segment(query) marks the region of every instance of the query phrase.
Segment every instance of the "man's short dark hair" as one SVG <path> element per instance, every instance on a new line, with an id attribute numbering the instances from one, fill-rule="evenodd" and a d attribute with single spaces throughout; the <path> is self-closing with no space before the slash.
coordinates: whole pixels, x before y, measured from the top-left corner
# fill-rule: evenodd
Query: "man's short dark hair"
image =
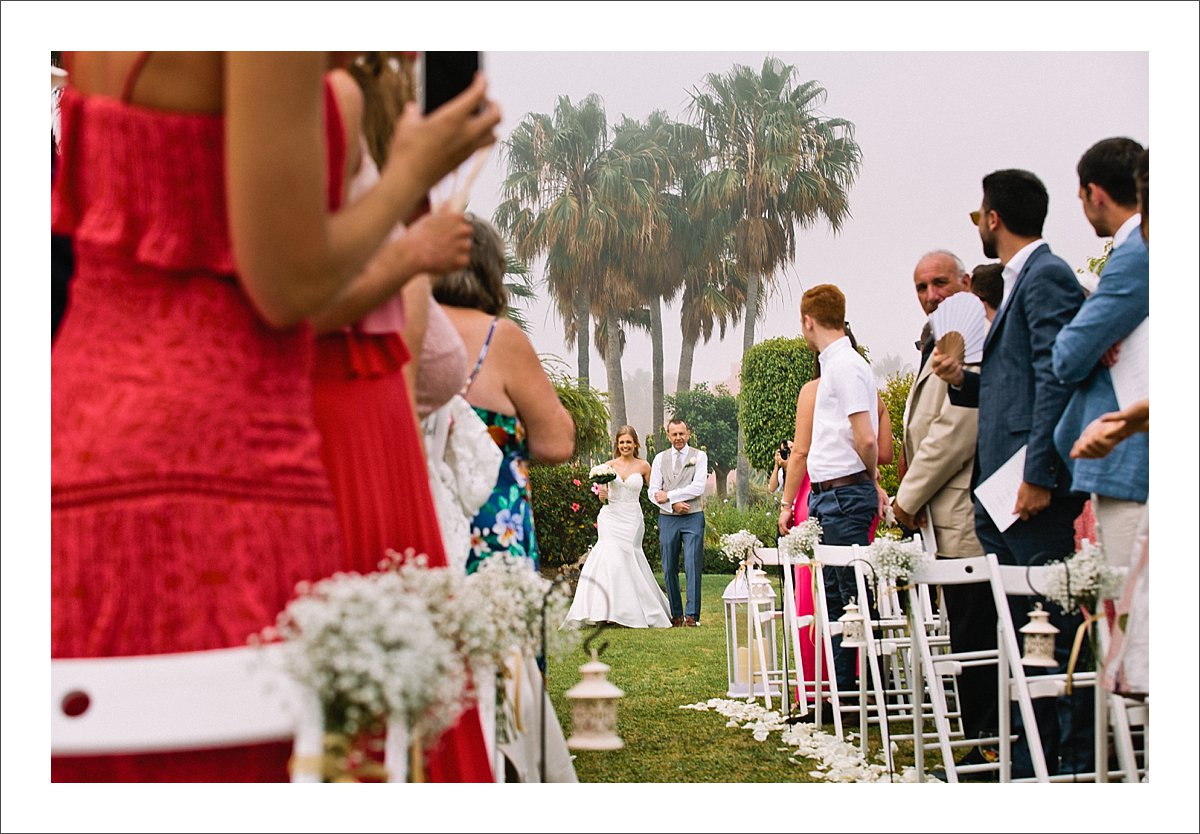
<path id="1" fill-rule="evenodd" d="M 1002 301 L 1003 295 L 1003 265 L 996 263 L 986 263 L 975 266 L 971 275 L 971 291 L 994 310 L 998 309 Z"/>
<path id="2" fill-rule="evenodd" d="M 677 416 L 672 416 L 668 421 L 667 425 L 668 429 L 673 425 L 678 424 L 682 424 L 686 429 L 688 426 L 687 422 L 684 418 Z"/>
<path id="3" fill-rule="evenodd" d="M 1038 177 L 1029 171 L 1018 169 L 1002 169 L 983 177 L 983 207 L 987 210 L 995 211 L 1008 230 L 1015 235 L 1023 237 L 1040 237 L 1048 208 L 1048 194 L 1044 185 Z"/>
<path id="4" fill-rule="evenodd" d="M 1119 206 L 1130 208 L 1136 206 L 1137 195 L 1134 175 L 1138 160 L 1144 149 L 1137 141 L 1123 137 L 1114 137 L 1097 142 L 1083 154 L 1077 165 L 1080 187 L 1093 183 L 1102 187 Z"/>

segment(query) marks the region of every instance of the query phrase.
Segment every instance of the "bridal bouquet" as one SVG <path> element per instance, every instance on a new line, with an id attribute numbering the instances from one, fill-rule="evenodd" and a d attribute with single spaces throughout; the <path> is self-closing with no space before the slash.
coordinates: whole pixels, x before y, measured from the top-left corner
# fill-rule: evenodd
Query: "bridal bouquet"
<path id="1" fill-rule="evenodd" d="M 915 572 L 929 561 L 930 557 L 923 549 L 914 545 L 912 539 L 899 541 L 877 535 L 873 543 L 867 549 L 868 558 L 874 573 L 876 585 L 890 584 L 901 585 L 906 583 Z"/>
<path id="2" fill-rule="evenodd" d="M 743 529 L 735 533 L 722 535 L 719 540 L 721 550 L 726 559 L 731 563 L 736 564 L 753 559 L 755 549 L 763 546 L 762 542 L 750 531 Z"/>
<path id="3" fill-rule="evenodd" d="M 1057 604 L 1067 613 L 1074 613 L 1082 608 L 1096 614 L 1102 599 L 1120 597 L 1126 569 L 1107 565 L 1104 560 L 1102 548 L 1085 539 L 1079 551 L 1063 561 L 1049 564 L 1052 569 L 1047 587 L 1041 590 L 1046 599 Z"/>
<path id="4" fill-rule="evenodd" d="M 275 627 L 263 630 L 263 640 L 284 640 L 284 669 L 302 684 L 315 690 L 324 707 L 326 730 L 350 735 L 379 730 L 390 719 L 397 717 L 432 740 L 457 719 L 466 704 L 466 668 L 453 639 L 437 626 L 435 616 L 422 593 L 414 593 L 410 577 L 394 570 L 367 574 L 341 573 L 315 583 L 299 583 L 296 596 L 279 615 Z"/>
<path id="5" fill-rule="evenodd" d="M 815 545 L 820 543 L 823 531 L 819 522 L 816 518 L 809 518 L 791 528 L 786 536 L 781 536 L 778 541 L 778 546 L 781 552 L 793 559 L 803 557 L 807 559 L 813 559 Z"/>
<path id="6" fill-rule="evenodd" d="M 606 463 L 602 463 L 592 467 L 589 473 L 590 480 L 595 484 L 606 484 L 616 479 L 617 474 L 613 467 Z"/>

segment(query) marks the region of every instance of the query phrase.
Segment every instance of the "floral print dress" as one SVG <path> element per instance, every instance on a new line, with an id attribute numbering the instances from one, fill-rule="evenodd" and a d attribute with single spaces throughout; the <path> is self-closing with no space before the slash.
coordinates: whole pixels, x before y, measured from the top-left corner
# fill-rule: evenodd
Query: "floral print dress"
<path id="1" fill-rule="evenodd" d="M 492 493 L 471 523 L 471 547 L 467 557 L 466 570 L 468 574 L 474 573 L 483 560 L 494 554 L 503 553 L 530 559 L 532 568 L 536 570 L 540 567 L 529 488 L 528 468 L 529 450 L 524 427 L 518 417 L 476 407 L 472 407 L 486 426 L 489 434 L 503 454 Z M 487 355 L 496 325 L 494 318 L 481 350 L 480 354 L 462 392 L 464 397 L 476 377 Z"/>
<path id="2" fill-rule="evenodd" d="M 491 495 L 472 522 L 471 545 L 466 567 L 468 575 L 477 569 L 481 561 L 496 553 L 506 553 L 530 559 L 534 570 L 540 566 L 529 489 L 528 466 L 528 445 L 523 424 L 517 417 L 475 407 L 491 436 L 503 453 L 496 484 Z"/>

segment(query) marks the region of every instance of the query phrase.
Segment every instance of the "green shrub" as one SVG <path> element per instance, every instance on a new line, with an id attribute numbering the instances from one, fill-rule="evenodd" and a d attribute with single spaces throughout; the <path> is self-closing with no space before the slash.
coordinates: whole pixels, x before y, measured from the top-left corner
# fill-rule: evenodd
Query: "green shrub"
<path id="1" fill-rule="evenodd" d="M 705 510 L 705 529 L 704 572 L 733 574 L 738 566 L 729 562 L 721 552 L 719 543 L 721 535 L 733 533 L 743 529 L 749 530 L 762 542 L 764 547 L 775 547 L 778 539 L 777 527 L 778 511 L 777 503 L 769 499 L 755 501 L 745 510 L 739 510 L 732 499 L 720 501 L 711 496 Z"/>

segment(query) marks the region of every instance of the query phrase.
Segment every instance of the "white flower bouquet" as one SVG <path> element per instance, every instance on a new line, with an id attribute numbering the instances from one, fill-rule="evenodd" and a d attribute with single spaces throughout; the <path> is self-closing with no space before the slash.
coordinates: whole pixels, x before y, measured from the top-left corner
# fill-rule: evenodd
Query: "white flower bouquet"
<path id="1" fill-rule="evenodd" d="M 762 542 L 750 531 L 743 529 L 734 533 L 722 535 L 719 540 L 720 547 L 723 554 L 728 561 L 734 564 L 753 560 L 755 549 L 763 546 Z"/>
<path id="2" fill-rule="evenodd" d="M 874 541 L 867 549 L 868 558 L 872 568 L 877 585 L 889 584 L 904 585 L 915 572 L 929 561 L 930 557 L 922 548 L 914 544 L 912 538 L 899 541 L 884 537 L 877 536 Z"/>
<path id="3" fill-rule="evenodd" d="M 455 721 L 465 707 L 466 673 L 464 661 L 453 640 L 436 625 L 433 613 L 420 594 L 414 593 L 405 576 L 395 570 L 368 574 L 340 573 L 314 584 L 299 583 L 296 596 L 278 616 L 276 628 L 264 630 L 264 640 L 284 639 L 285 669 L 299 682 L 314 689 L 324 706 L 326 730 L 354 735 L 368 731 L 377 731 L 391 718 L 400 718 L 431 741 Z"/>
<path id="4" fill-rule="evenodd" d="M 781 552 L 793 559 L 805 558 L 810 560 L 813 556 L 815 545 L 820 543 L 823 531 L 819 522 L 816 518 L 809 518 L 791 528 L 786 536 L 781 536 L 778 540 L 778 547 Z"/>
<path id="5" fill-rule="evenodd" d="M 1080 550 L 1063 561 L 1052 563 L 1047 587 L 1039 589 L 1046 599 L 1057 604 L 1067 613 L 1075 613 L 1082 608 L 1094 614 L 1103 599 L 1120 597 L 1127 569 L 1105 564 L 1102 548 L 1084 539 Z"/>
<path id="6" fill-rule="evenodd" d="M 589 473 L 590 480 L 595 484 L 606 484 L 616 479 L 617 474 L 613 467 L 605 462 L 592 467 Z"/>
<path id="7" fill-rule="evenodd" d="M 542 654 L 543 604 L 545 608 L 546 640 L 545 652 L 550 655 L 561 655 L 574 643 L 575 631 L 570 629 L 559 630 L 556 625 L 565 620 L 571 601 L 570 589 L 565 583 L 556 584 L 542 577 L 527 559 L 504 553 L 494 555 L 482 561 L 475 573 L 465 578 L 467 605 L 486 614 L 486 624 L 473 640 L 477 641 L 472 650 L 472 655 L 501 669 L 509 652 L 515 648 L 528 657 Z"/>

